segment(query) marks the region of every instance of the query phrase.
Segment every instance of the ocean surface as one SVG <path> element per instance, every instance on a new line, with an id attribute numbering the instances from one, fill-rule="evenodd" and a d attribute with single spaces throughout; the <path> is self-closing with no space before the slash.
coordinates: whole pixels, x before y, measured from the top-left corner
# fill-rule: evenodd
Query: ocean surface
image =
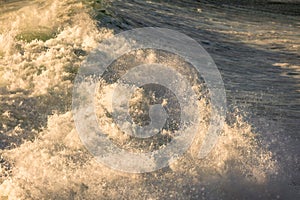
<path id="1" fill-rule="evenodd" d="M 68 0 L 0 0 L 0 182 L 0 199 L 156 199 L 300 199 L 300 193 L 300 63 L 300 5 L 298 1 L 256 1 L 260 3 L 239 3 L 235 1 L 203 1 L 185 0 L 181 1 L 155 0 L 149 1 L 129 0 L 90 1 Z M 82 143 L 76 130 L 72 114 L 72 95 L 74 79 L 82 63 L 100 42 L 120 32 L 143 27 L 158 27 L 172 29 L 188 35 L 202 45 L 215 61 L 223 80 L 226 92 L 227 104 L 226 123 L 213 151 L 204 159 L 197 159 L 196 153 L 204 133 L 200 131 L 198 138 L 186 154 L 170 166 L 151 173 L 132 174 L 116 171 L 97 162 Z M 138 147 L 137 141 L 119 134 L 118 130 L 107 128 L 108 133 L 118 145 L 131 144 L 123 147 L 129 149 Z M 112 127 L 109 117 L 104 110 L 99 109 L 97 115 L 106 127 Z M 105 95 L 113 93 L 109 85 L 102 85 L 103 94 L 99 95 L 100 103 L 105 104 Z M 210 109 L 207 104 L 202 104 L 204 110 Z M 131 102 L 138 107 L 140 102 Z"/>

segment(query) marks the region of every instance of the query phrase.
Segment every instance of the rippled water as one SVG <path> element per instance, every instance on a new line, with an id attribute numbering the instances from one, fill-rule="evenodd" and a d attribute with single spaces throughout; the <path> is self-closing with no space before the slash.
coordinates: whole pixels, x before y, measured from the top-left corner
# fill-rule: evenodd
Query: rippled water
<path id="1" fill-rule="evenodd" d="M 300 186 L 299 144 L 300 92 L 300 31 L 299 16 L 295 16 L 257 10 L 243 6 L 214 4 L 189 0 L 181 1 L 115 1 L 107 2 L 105 11 L 101 3 L 81 2 L 75 0 L 53 1 L 0 1 L 0 93 L 1 97 L 0 136 L 1 159 L 0 196 L 7 196 L 11 199 L 132 199 L 298 199 Z M 199 160 L 194 155 L 203 134 L 199 132 L 199 137 L 188 153 L 176 163 L 160 171 L 144 174 L 126 174 L 112 170 L 96 162 L 84 147 L 78 137 L 71 114 L 71 104 L 73 80 L 81 63 L 100 41 L 124 30 L 150 26 L 168 28 L 182 32 L 199 42 L 215 60 L 224 81 L 228 104 L 227 124 L 214 150 L 207 159 Z M 104 117 L 105 125 L 110 128 L 110 120 L 100 109 L 98 115 Z M 118 132 L 112 128 L 107 130 L 118 140 L 128 140 L 128 138 L 118 138 Z M 109 94 L 109 87 L 104 89 Z"/>

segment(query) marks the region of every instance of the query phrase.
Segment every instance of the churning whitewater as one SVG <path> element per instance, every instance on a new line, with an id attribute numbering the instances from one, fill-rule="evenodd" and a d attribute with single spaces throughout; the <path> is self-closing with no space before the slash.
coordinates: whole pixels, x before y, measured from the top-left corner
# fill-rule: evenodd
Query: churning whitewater
<path id="1" fill-rule="evenodd" d="M 264 29 L 250 36 L 252 30 L 259 26 L 260 22 L 248 19 L 249 15 L 246 10 L 240 9 L 234 11 L 240 13 L 241 19 L 235 21 L 226 19 L 227 7 L 222 9 L 207 3 L 199 4 L 195 1 L 179 3 L 172 4 L 167 1 L 123 1 L 115 1 L 103 3 L 99 1 L 59 0 L 36 0 L 32 1 L 0 1 L 0 112 L 0 198 L 17 199 L 282 199 L 296 199 L 299 194 L 299 181 L 296 176 L 299 172 L 299 158 L 297 153 L 297 128 L 286 129 L 275 122 L 279 115 L 271 108 L 282 105 L 282 110 L 286 110 L 285 103 L 290 105 L 292 120 L 288 114 L 283 116 L 282 124 L 287 121 L 295 128 L 299 114 L 299 63 L 292 59 L 276 60 L 276 50 L 265 51 L 266 46 L 285 40 L 283 47 L 291 56 L 295 54 L 299 57 L 299 39 L 293 35 L 299 31 L 293 17 L 288 18 L 291 25 L 286 29 L 288 37 L 276 32 L 285 26 L 274 19 L 275 26 L 267 24 Z M 197 104 L 199 108 L 200 127 L 190 148 L 182 157 L 165 168 L 149 173 L 134 174 L 117 171 L 98 162 L 83 144 L 76 129 L 72 113 L 72 95 L 75 77 L 82 64 L 91 52 L 104 40 L 124 30 L 148 26 L 162 27 L 165 22 L 167 28 L 183 32 L 202 44 L 216 61 L 224 80 L 229 105 L 225 123 L 215 146 L 205 159 L 198 159 L 198 153 L 209 124 L 209 113 L 211 109 L 208 94 L 203 92 L 203 82 L 195 82 L 193 88 L 199 96 Z M 160 136 L 149 139 L 140 140 L 126 134 L 112 121 L 110 100 L 117 84 L 103 79 L 98 85 L 95 98 L 97 120 L 107 136 L 113 143 L 127 151 L 142 152 L 163 148 L 173 138 L 170 130 L 163 131 Z M 262 66 L 266 67 L 270 64 L 277 69 L 268 68 L 273 77 L 278 70 L 293 70 L 293 74 L 282 75 L 295 81 L 293 92 L 287 102 L 276 97 L 276 87 L 265 92 L 257 88 L 262 87 L 259 82 L 247 85 L 247 77 L 265 77 L 260 72 Z M 138 88 L 129 103 L 131 115 L 142 118 L 149 116 L 141 111 L 148 107 L 156 94 L 149 95 L 146 88 Z M 132 52 L 132 56 L 147 63 L 152 63 L 160 60 L 162 55 L 151 51 Z M 165 64 L 176 64 L 179 68 L 186 64 L 175 58 L 166 56 Z M 156 13 L 162 13 L 166 16 L 170 15 L 170 22 L 159 15 L 151 16 L 147 9 L 154 9 Z M 255 50 L 261 51 L 261 57 L 254 63 L 249 56 L 258 54 Z M 241 56 L 229 54 L 235 46 L 241 50 Z M 269 109 L 272 117 L 266 117 L 258 111 L 268 112 Z M 266 85 L 273 84 L 272 79 L 264 78 Z M 235 65 L 239 58 L 243 67 L 239 68 Z M 120 48 L 129 48 L 120 42 L 116 45 Z M 239 40 L 242 48 L 230 40 Z M 266 41 L 261 38 L 273 35 Z M 143 14 L 133 14 L 139 9 Z M 162 99 L 160 102 L 163 106 L 167 101 Z M 280 160 L 286 153 L 287 160 Z M 250 90 L 242 90 L 247 86 Z M 222 34 L 228 34 L 221 39 Z M 286 131 L 286 135 L 279 134 Z M 136 20 L 140 19 L 140 25 Z"/>

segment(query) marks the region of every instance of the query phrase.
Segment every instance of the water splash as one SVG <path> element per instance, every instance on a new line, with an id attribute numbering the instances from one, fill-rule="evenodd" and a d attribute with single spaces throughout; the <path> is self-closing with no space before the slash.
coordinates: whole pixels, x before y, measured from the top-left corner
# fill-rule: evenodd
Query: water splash
<path id="1" fill-rule="evenodd" d="M 9 196 L 9 199 L 72 199 L 76 198 L 97 199 L 114 199 L 127 198 L 150 199 L 173 198 L 181 199 L 218 198 L 228 198 L 228 193 L 241 198 L 253 196 L 260 192 L 263 197 L 276 197 L 277 193 L 266 186 L 271 177 L 277 174 L 279 170 L 276 161 L 272 159 L 272 153 L 262 147 L 250 125 L 236 113 L 231 113 L 234 123 L 225 124 L 222 135 L 214 149 L 205 160 L 198 160 L 197 155 L 198 149 L 205 132 L 206 122 L 188 153 L 181 159 L 168 168 L 152 173 L 136 175 L 120 173 L 99 164 L 87 151 L 83 146 L 76 131 L 70 110 L 70 98 L 73 78 L 86 54 L 96 47 L 99 41 L 111 35 L 112 31 L 105 29 L 98 29 L 95 23 L 88 13 L 88 9 L 80 2 L 72 0 L 43 2 L 27 6 L 11 13 L 6 13 L 1 17 L 7 19 L 1 21 L 1 27 L 5 27 L 0 33 L 0 42 L 1 104 L 5 105 L 1 109 L 1 139 L 7 141 L 1 151 L 1 175 L 0 196 Z M 126 137 L 122 138 L 111 128 L 112 124 L 104 111 L 98 110 L 99 116 L 105 118 L 104 122 L 113 137 L 121 141 L 121 145 L 130 138 Z M 106 94 L 110 94 L 110 87 L 102 86 Z M 253 188 L 243 192 L 238 191 L 242 188 Z M 202 109 L 209 109 L 204 101 Z"/>

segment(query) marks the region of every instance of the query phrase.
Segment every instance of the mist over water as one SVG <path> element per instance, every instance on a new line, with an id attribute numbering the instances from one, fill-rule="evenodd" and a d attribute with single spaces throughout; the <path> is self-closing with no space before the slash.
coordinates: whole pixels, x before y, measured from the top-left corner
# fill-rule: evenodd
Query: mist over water
<path id="1" fill-rule="evenodd" d="M 0 112 L 0 149 L 0 196 L 7 196 L 11 199 L 214 199 L 298 199 L 300 186 L 299 167 L 299 87 L 299 52 L 300 48 L 298 16 L 278 15 L 263 11 L 257 11 L 192 1 L 117 1 L 108 2 L 106 11 L 102 10 L 101 4 L 73 0 L 55 1 L 0 1 Z M 121 31 L 146 26 L 170 28 L 184 33 L 196 40 L 211 54 L 219 69 L 224 81 L 229 109 L 223 131 L 212 152 L 204 159 L 198 159 L 197 154 L 208 125 L 205 114 L 211 109 L 206 99 L 199 99 L 201 126 L 191 147 L 185 155 L 170 166 L 155 172 L 140 174 L 132 174 L 115 171 L 97 162 L 80 140 L 72 117 L 71 108 L 73 82 L 79 67 L 85 59 L 101 41 Z M 139 151 L 160 148 L 161 145 L 145 141 L 144 143 L 124 134 L 115 126 L 107 112 L 110 106 L 107 100 L 112 96 L 114 84 L 103 82 L 99 86 L 97 115 L 99 122 L 113 142 L 127 150 Z M 130 102 L 132 107 L 138 111 L 149 103 L 141 89 Z M 168 143 L 168 132 L 162 141 L 154 141 Z M 116 44 L 123 48 L 127 48 L 125 44 Z M 194 87 L 201 88 L 203 84 L 199 83 Z M 150 59 L 157 59 L 155 53 Z"/>

